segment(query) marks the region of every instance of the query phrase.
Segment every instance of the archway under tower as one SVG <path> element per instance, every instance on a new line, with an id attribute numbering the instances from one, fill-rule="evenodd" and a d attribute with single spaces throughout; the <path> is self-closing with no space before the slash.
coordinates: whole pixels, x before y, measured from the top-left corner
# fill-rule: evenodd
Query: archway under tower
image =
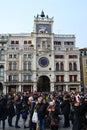
<path id="1" fill-rule="evenodd" d="M 46 76 L 40 76 L 37 83 L 37 91 L 40 92 L 50 92 L 50 79 Z"/>

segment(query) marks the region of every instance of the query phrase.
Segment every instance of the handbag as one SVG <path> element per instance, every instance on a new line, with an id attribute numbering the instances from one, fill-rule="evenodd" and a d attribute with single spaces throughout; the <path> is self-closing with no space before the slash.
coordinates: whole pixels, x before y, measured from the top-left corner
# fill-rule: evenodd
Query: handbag
<path id="1" fill-rule="evenodd" d="M 38 114 L 35 110 L 32 117 L 32 122 L 34 123 L 38 123 Z"/>

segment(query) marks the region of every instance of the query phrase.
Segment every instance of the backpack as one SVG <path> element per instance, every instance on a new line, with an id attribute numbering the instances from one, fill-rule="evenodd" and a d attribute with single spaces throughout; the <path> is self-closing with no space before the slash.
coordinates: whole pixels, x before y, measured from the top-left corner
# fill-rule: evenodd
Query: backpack
<path id="1" fill-rule="evenodd" d="M 27 112 L 25 111 L 20 114 L 22 114 L 22 118 L 25 119 L 27 119 Z"/>

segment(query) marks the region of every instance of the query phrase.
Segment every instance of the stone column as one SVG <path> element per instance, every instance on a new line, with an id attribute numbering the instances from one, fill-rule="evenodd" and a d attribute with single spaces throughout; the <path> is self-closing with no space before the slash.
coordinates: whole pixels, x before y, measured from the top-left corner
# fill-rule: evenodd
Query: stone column
<path id="1" fill-rule="evenodd" d="M 37 83 L 34 83 L 33 86 L 33 91 L 37 91 Z"/>
<path id="2" fill-rule="evenodd" d="M 19 85 L 18 91 L 21 92 L 21 85 Z"/>
<path id="3" fill-rule="evenodd" d="M 81 85 L 78 86 L 79 90 L 77 90 L 81 92 Z"/>
<path id="4" fill-rule="evenodd" d="M 50 91 L 53 92 L 54 90 L 54 83 L 51 83 L 50 86 Z"/>
<path id="5" fill-rule="evenodd" d="M 5 95 L 8 91 L 7 89 L 6 91 L 6 86 L 3 86 L 3 92 Z"/>
<path id="6" fill-rule="evenodd" d="M 66 91 L 68 91 L 68 85 L 66 85 Z"/>

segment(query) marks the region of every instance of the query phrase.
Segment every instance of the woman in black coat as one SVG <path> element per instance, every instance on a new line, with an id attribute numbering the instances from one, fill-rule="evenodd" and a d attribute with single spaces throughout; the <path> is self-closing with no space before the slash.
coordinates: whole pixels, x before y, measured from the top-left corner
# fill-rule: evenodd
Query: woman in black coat
<path id="1" fill-rule="evenodd" d="M 9 95 L 7 103 L 7 107 L 8 115 L 8 125 L 11 127 L 13 127 L 12 122 L 12 120 L 15 115 L 14 103 L 14 99 L 12 95 Z"/>

